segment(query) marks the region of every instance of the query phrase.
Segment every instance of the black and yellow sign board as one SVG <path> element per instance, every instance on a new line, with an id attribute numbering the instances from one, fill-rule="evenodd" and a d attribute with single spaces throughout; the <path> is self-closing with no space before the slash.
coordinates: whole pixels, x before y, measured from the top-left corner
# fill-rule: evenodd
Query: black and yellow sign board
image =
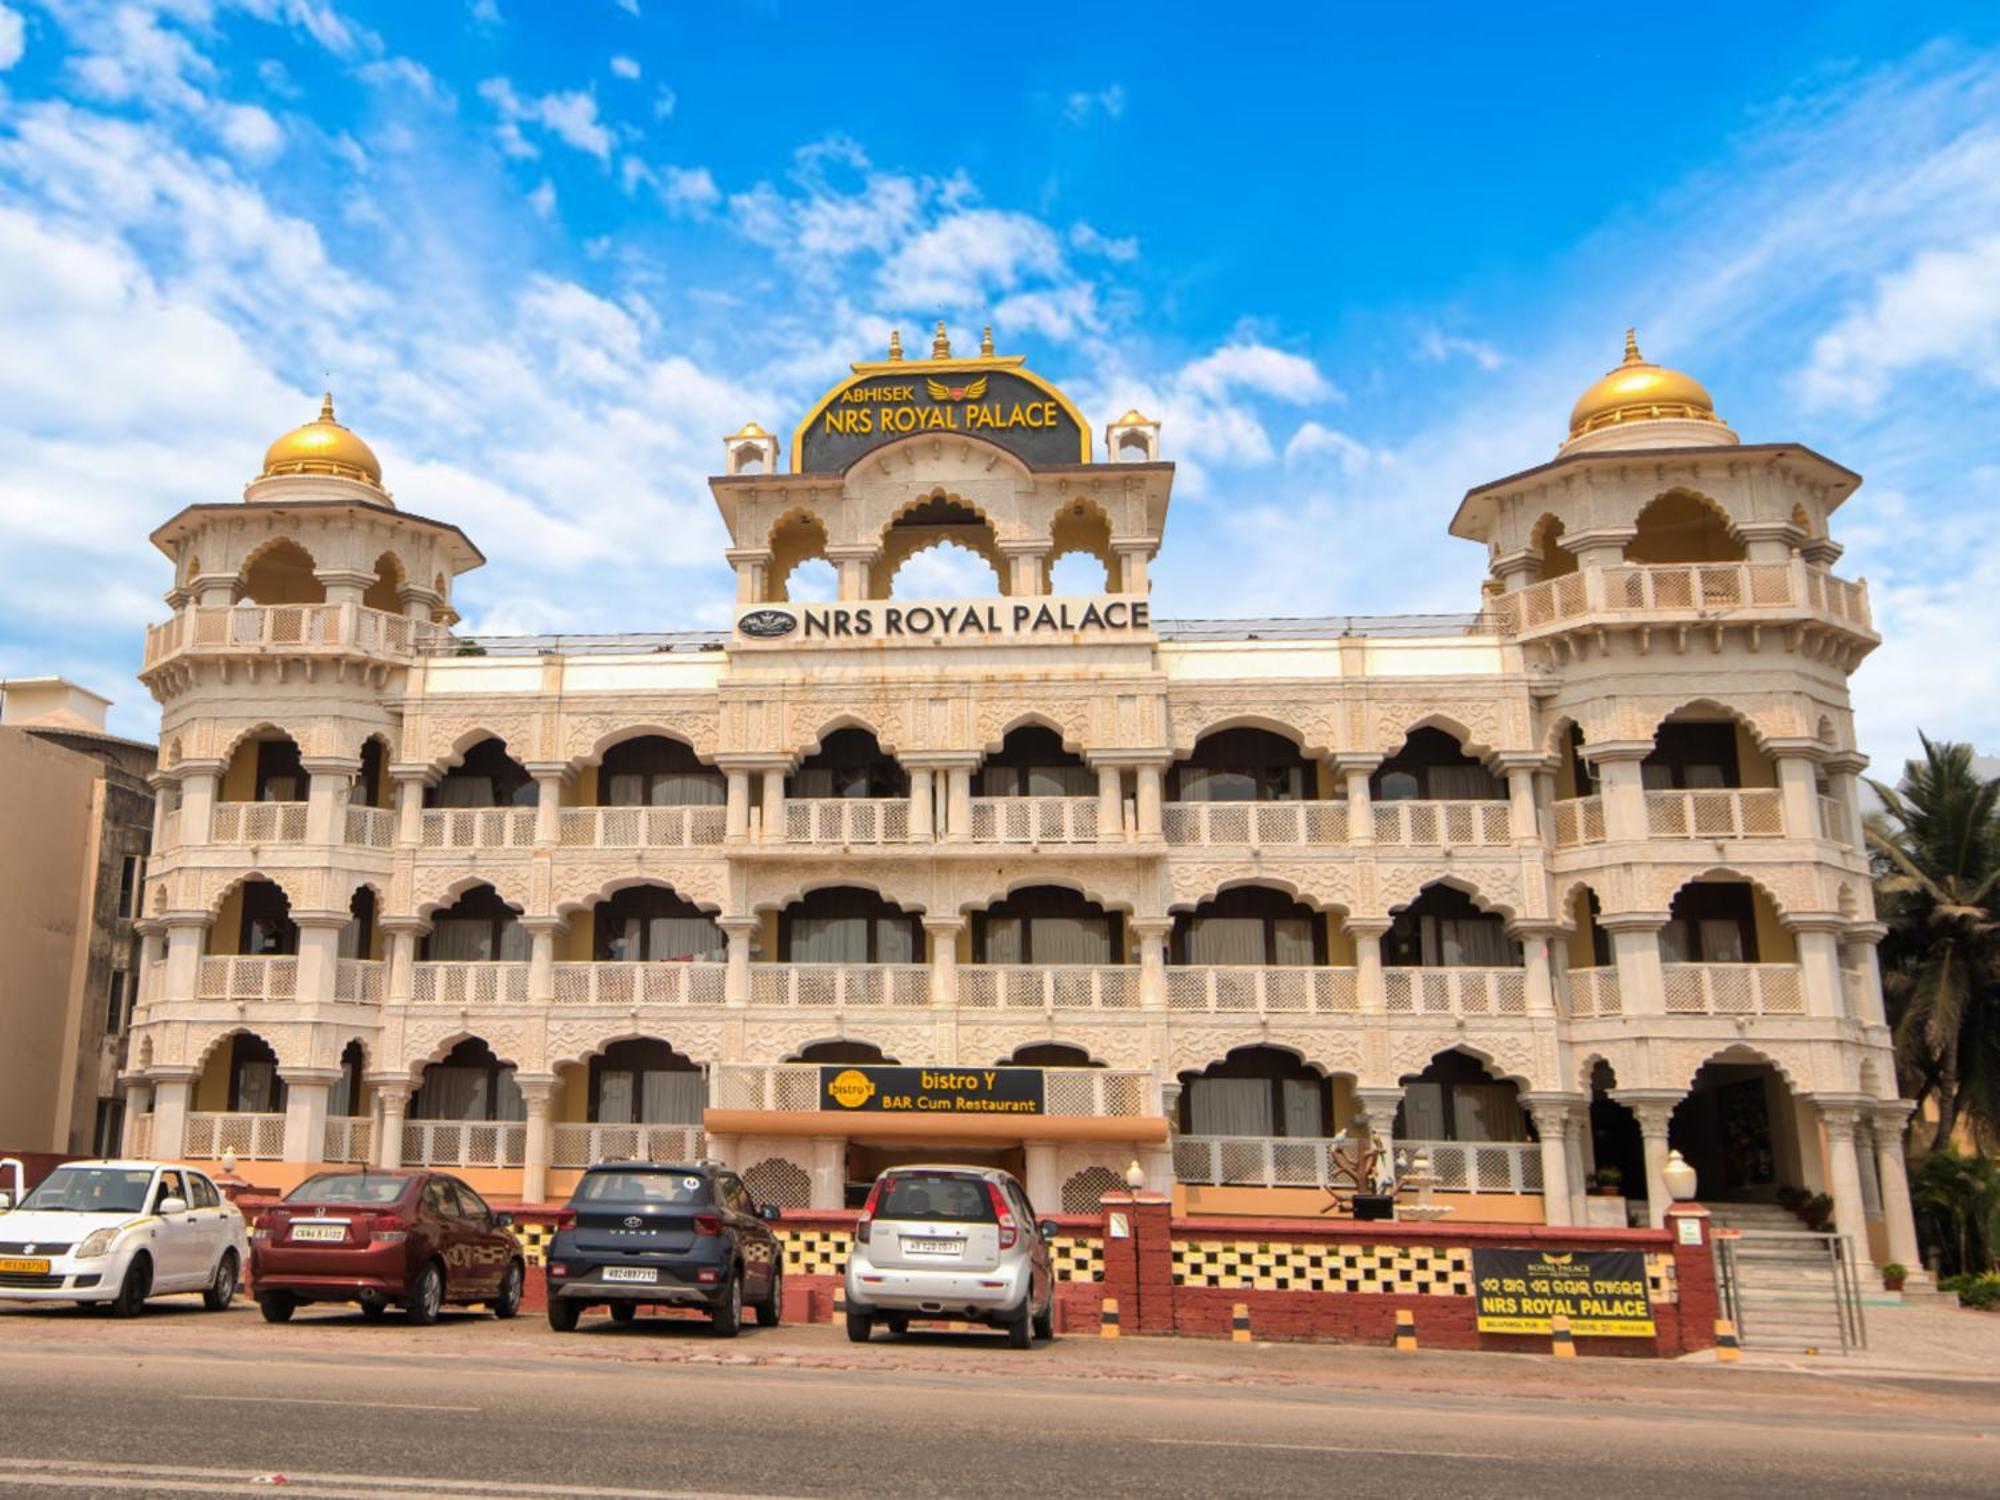
<path id="1" fill-rule="evenodd" d="M 821 1110 L 832 1112 L 910 1113 L 959 1115 L 1042 1114 L 1044 1109 L 1044 1072 L 1038 1068 L 1013 1067 L 969 1069 L 858 1065 L 822 1065 L 820 1072 Z"/>
<path id="2" fill-rule="evenodd" d="M 1552 1332 L 1551 1316 L 1559 1313 L 1568 1316 L 1572 1335 L 1602 1337 L 1651 1337 L 1655 1335 L 1643 1252 L 1632 1250 L 1544 1252 L 1521 1249 L 1473 1249 L 1477 1328 L 1479 1332 L 1546 1335 Z"/>
<path id="3" fill-rule="evenodd" d="M 1090 462 L 1090 436 L 1079 412 L 1056 387 L 1021 367 L 1020 358 L 1011 356 L 979 360 L 914 360 L 855 365 L 856 374 L 826 395 L 795 432 L 791 466 L 796 473 L 841 473 L 874 448 L 923 434 L 968 436 L 991 441 L 1034 467 Z"/>

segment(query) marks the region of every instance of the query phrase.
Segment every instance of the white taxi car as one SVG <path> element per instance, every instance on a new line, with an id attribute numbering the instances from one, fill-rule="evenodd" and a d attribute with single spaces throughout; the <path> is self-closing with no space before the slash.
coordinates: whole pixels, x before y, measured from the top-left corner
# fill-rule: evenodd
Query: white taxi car
<path id="1" fill-rule="evenodd" d="M 225 1310 L 233 1300 L 248 1250 L 243 1215 L 203 1173 L 180 1166 L 146 1161 L 73 1161 L 57 1167 L 17 1204 L 0 1213 L 0 1300 L 107 1304 L 115 1316 L 136 1316 L 149 1296 L 199 1292 L 208 1310 Z"/>

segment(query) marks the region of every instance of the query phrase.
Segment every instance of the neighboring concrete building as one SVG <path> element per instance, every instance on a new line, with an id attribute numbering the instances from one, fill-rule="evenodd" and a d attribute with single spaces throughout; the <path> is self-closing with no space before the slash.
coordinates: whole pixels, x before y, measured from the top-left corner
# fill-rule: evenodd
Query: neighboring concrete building
<path id="1" fill-rule="evenodd" d="M 0 909 L 8 915 L 0 930 L 0 1152 L 115 1153 L 123 1136 L 119 1075 L 137 988 L 137 920 L 153 823 L 155 748 L 105 731 L 106 699 L 59 677 L 0 682 Z"/>
<path id="2" fill-rule="evenodd" d="M 1173 473 L 1154 423 L 1131 411 L 1094 438 L 1070 401 L 1012 357 L 954 358 L 941 331 L 929 358 L 863 363 L 804 418 L 782 472 L 778 440 L 754 422 L 729 438 L 713 492 L 731 536 L 739 606 L 728 633 L 473 640 L 450 635 L 452 580 L 484 560 L 459 529 L 397 509 L 370 450 L 331 413 L 276 442 L 241 502 L 191 506 L 153 535 L 174 566 L 173 618 L 149 632 L 143 676 L 163 705 L 165 810 L 150 892 L 130 1149 L 209 1159 L 228 1149 L 280 1182 L 330 1160 L 451 1164 L 493 1192 L 543 1199 L 600 1157 L 720 1155 L 778 1203 L 836 1207 L 886 1163 L 935 1156 L 1009 1164 L 1046 1205 L 1089 1209 L 1134 1160 L 1189 1213 L 1320 1214 L 1335 1133 L 1364 1131 L 1430 1161 L 1461 1218 L 1558 1223 L 1662 1217 L 1669 1144 L 1687 1153 L 1708 1201 L 1769 1201 L 1784 1182 L 1828 1190 L 1858 1247 L 1916 1266 L 1857 792 L 1848 674 L 1876 644 L 1863 585 L 1834 577 L 1829 522 L 1859 477 L 1797 444 L 1741 444 L 1695 380 L 1628 355 L 1579 401 L 1553 461 L 1469 492 L 1451 525 L 1490 558 L 1478 614 L 1386 620 L 1158 621 L 1147 571 L 1165 532 Z M 990 598 L 902 600 L 896 573 L 917 552 L 952 542 L 992 567 Z M 1052 562 L 1095 557 L 1103 584 L 1085 597 L 1049 598 Z M 838 576 L 835 603 L 796 602 L 795 570 L 810 561 Z"/>

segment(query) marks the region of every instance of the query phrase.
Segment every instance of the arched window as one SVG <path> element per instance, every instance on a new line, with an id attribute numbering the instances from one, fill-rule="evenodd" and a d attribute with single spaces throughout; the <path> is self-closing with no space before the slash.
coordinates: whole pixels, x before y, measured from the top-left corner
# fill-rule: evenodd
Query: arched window
<path id="1" fill-rule="evenodd" d="M 1459 742 L 1443 730 L 1428 726 L 1412 731 L 1394 756 L 1384 760 L 1370 777 L 1371 797 L 1379 801 L 1418 800 L 1503 800 L 1506 788 L 1478 761 L 1465 754 Z"/>
<path id="2" fill-rule="evenodd" d="M 1184 1074 L 1179 1108 L 1181 1133 L 1196 1136 L 1328 1138 L 1333 1103 L 1330 1080 L 1292 1054 L 1277 1048 L 1254 1046 L 1239 1049 L 1196 1074 Z"/>
<path id="3" fill-rule="evenodd" d="M 302 546 L 287 537 L 256 554 L 242 574 L 239 590 L 245 602 L 262 606 L 324 603 L 325 588 L 315 573 L 316 562 Z"/>
<path id="4" fill-rule="evenodd" d="M 505 902 L 491 886 L 480 885 L 465 893 L 455 904 L 433 916 L 431 932 L 422 939 L 420 958 L 426 961 L 526 961 L 531 957 L 532 940 L 519 921 L 519 911 Z"/>
<path id="5" fill-rule="evenodd" d="M 484 1042 L 475 1038 L 460 1041 L 442 1061 L 425 1067 L 420 1085 L 412 1094 L 407 1117 L 416 1120 L 516 1121 L 525 1119 L 525 1102 L 517 1084 L 515 1067 L 501 1063 Z"/>
<path id="6" fill-rule="evenodd" d="M 267 880 L 249 880 L 240 889 L 241 913 L 239 921 L 237 953 L 245 955 L 296 955 L 298 951 L 298 928 L 291 918 L 289 899 L 279 886 Z"/>
<path id="7" fill-rule="evenodd" d="M 1222 893 L 1200 904 L 1194 912 L 1175 915 L 1170 941 L 1170 958 L 1175 964 L 1298 966 L 1325 964 L 1328 958 L 1325 920 L 1302 903 L 1265 888 L 1242 888 Z"/>
<path id="8" fill-rule="evenodd" d="M 358 805 L 374 808 L 389 807 L 388 790 L 385 774 L 386 753 L 384 743 L 379 737 L 371 736 L 361 746 L 359 774 L 354 793 Z"/>
<path id="9" fill-rule="evenodd" d="M 1660 724 L 1654 736 L 1654 748 L 1641 763 L 1642 783 L 1647 790 L 1739 788 L 1745 785 L 1743 748 L 1736 721 L 1729 719 L 1710 720 L 1670 718 Z M 1766 763 L 1758 765 L 1760 784 L 1774 784 L 1775 778 Z"/>
<path id="10" fill-rule="evenodd" d="M 1730 521 L 1718 507 L 1685 490 L 1672 490 L 1651 501 L 1636 517 L 1634 538 L 1625 547 L 1625 561 L 1636 564 L 1666 564 L 1741 561 L 1745 555 L 1743 544 L 1731 534 Z"/>
<path id="11" fill-rule="evenodd" d="M 1122 916 L 1065 887 L 1041 886 L 1022 889 L 972 917 L 973 958 L 976 963 L 1005 964 L 1113 964 L 1121 961 L 1125 950 Z"/>
<path id="12" fill-rule="evenodd" d="M 1006 736 L 1000 751 L 990 754 L 976 773 L 975 796 L 1059 796 L 1080 797 L 1095 794 L 1096 776 L 1080 758 L 1064 749 L 1060 735 L 1044 726 L 1032 725 L 1016 728 Z"/>
<path id="13" fill-rule="evenodd" d="M 700 1124 L 706 1103 L 705 1078 L 697 1065 L 662 1041 L 648 1038 L 620 1040 L 590 1060 L 588 1074 L 588 1117 L 592 1122 L 619 1124 Z"/>
<path id="14" fill-rule="evenodd" d="M 338 945 L 338 956 L 345 959 L 370 960 L 379 956 L 376 895 L 371 887 L 364 885 L 357 888 L 350 901 L 350 915 L 348 923 L 341 929 Z"/>
<path id="15" fill-rule="evenodd" d="M 854 887 L 836 887 L 814 891 L 779 914 L 779 960 L 785 962 L 877 963 L 913 963 L 922 961 L 924 949 L 921 919 L 868 890 Z"/>
<path id="16" fill-rule="evenodd" d="M 726 803 L 726 776 L 701 762 L 683 742 L 660 736 L 647 736 L 621 742 L 606 751 L 598 775 L 599 803 L 604 806 L 712 806 Z"/>
<path id="17" fill-rule="evenodd" d="M 1004 1065 L 1047 1068 L 1101 1068 L 1105 1065 L 1093 1059 L 1085 1049 L 1069 1044 L 1053 1042 L 1020 1045 L 1006 1061 Z"/>
<path id="18" fill-rule="evenodd" d="M 305 802 L 308 784 L 297 742 L 288 736 L 272 733 L 238 743 L 219 785 L 219 800 L 226 802 Z"/>
<path id="19" fill-rule="evenodd" d="M 1196 802 L 1294 801 L 1307 799 L 1316 789 L 1316 771 L 1294 743 L 1269 731 L 1253 728 L 1222 730 L 1201 738 L 1188 758 L 1175 764 L 1169 774 L 1168 797 L 1172 801 Z"/>
<path id="20" fill-rule="evenodd" d="M 503 740 L 488 737 L 467 750 L 460 765 L 447 772 L 436 785 L 425 792 L 426 808 L 533 807 L 538 801 L 538 787 L 524 766 L 510 754 Z"/>
<path id="21" fill-rule="evenodd" d="M 1404 1094 L 1392 1129 L 1395 1140 L 1482 1143 L 1523 1142 L 1532 1139 L 1515 1084 L 1493 1079 L 1475 1059 L 1456 1050 L 1439 1053 L 1421 1073 L 1404 1080 Z"/>
<path id="22" fill-rule="evenodd" d="M 365 1052 L 359 1040 L 349 1040 L 341 1054 L 339 1076 L 329 1091 L 328 1113 L 331 1118 L 350 1119 L 365 1116 L 367 1112 L 364 1101 Z"/>
<path id="23" fill-rule="evenodd" d="M 1519 967 L 1523 961 L 1520 945 L 1506 934 L 1503 917 L 1482 911 L 1467 894 L 1451 886 L 1435 885 L 1426 887 L 1408 907 L 1395 914 L 1390 930 L 1383 938 L 1384 964 L 1395 967 Z"/>
<path id="24" fill-rule="evenodd" d="M 722 960 L 726 953 L 726 940 L 713 918 L 669 889 L 656 886 L 639 886 L 618 891 L 595 908 L 593 957 L 600 961 Z"/>
<path id="25" fill-rule="evenodd" d="M 229 1043 L 227 1108 L 231 1113 L 282 1114 L 286 1107 L 286 1088 L 278 1073 L 278 1059 L 271 1046 L 260 1037 L 239 1031 Z"/>
<path id="26" fill-rule="evenodd" d="M 873 732 L 850 726 L 824 736 L 820 750 L 805 759 L 787 781 L 787 796 L 797 798 L 900 798 L 909 796 L 909 778 L 895 760 L 883 753 Z"/>
<path id="27" fill-rule="evenodd" d="M 1663 963 L 1753 963 L 1761 961 L 1756 891 L 1743 881 L 1695 881 L 1681 887 L 1672 900 L 1669 919 L 1660 929 L 1659 940 Z"/>
<path id="28" fill-rule="evenodd" d="M 815 1042 L 806 1046 L 787 1061 L 805 1063 L 872 1064 L 894 1063 L 896 1059 L 886 1056 L 880 1047 L 863 1041 L 844 1039 Z"/>

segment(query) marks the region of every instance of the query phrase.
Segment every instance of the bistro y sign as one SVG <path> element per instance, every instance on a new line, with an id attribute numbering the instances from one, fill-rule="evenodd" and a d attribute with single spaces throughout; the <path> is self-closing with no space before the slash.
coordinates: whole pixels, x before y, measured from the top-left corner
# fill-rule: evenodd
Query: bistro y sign
<path id="1" fill-rule="evenodd" d="M 823 1110 L 939 1114 L 1042 1114 L 1044 1107 L 1044 1072 L 1038 1068 L 937 1069 L 893 1066 L 825 1065 L 821 1067 L 821 1106 Z"/>

